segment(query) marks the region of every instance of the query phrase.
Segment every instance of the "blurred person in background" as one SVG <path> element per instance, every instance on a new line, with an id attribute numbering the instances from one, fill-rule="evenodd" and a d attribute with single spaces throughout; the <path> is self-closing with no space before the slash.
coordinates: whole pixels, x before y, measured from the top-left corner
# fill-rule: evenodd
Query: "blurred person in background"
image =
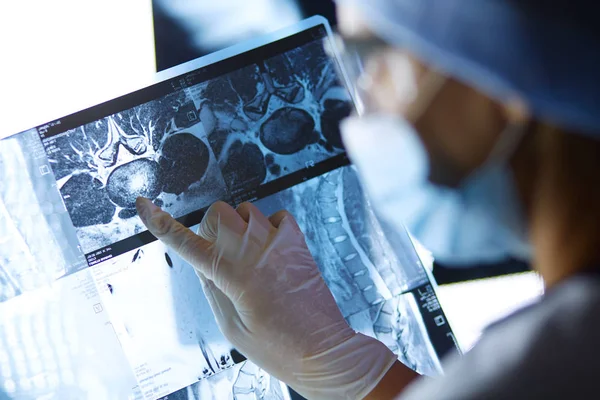
<path id="1" fill-rule="evenodd" d="M 196 235 L 146 199 L 137 199 L 138 212 L 151 232 L 186 258 L 196 269 L 223 333 L 245 356 L 310 399 L 512 399 L 593 397 L 600 357 L 600 211 L 600 87 L 596 69 L 600 56 L 597 20 L 599 7 L 588 1 L 486 0 L 467 2 L 456 0 L 348 0 L 339 2 L 339 30 L 345 36 L 344 51 L 362 60 L 359 69 L 348 63 L 350 75 L 360 93 L 362 117 L 351 117 L 342 123 L 342 136 L 378 216 L 398 229 L 423 215 L 423 209 L 446 214 L 457 233 L 455 245 L 439 248 L 454 258 L 470 257 L 479 240 L 489 236 L 532 260 L 533 267 L 543 277 L 547 291 L 541 301 L 489 327 L 478 344 L 464 356 L 455 355 L 445 360 L 444 377 L 422 378 L 398 361 L 394 354 L 379 342 L 353 331 L 342 317 L 313 260 L 293 216 L 283 211 L 267 217 L 247 202 L 234 209 L 222 202 L 215 203 L 208 211 Z M 414 226 L 411 232 L 427 245 L 435 245 L 427 229 Z"/>

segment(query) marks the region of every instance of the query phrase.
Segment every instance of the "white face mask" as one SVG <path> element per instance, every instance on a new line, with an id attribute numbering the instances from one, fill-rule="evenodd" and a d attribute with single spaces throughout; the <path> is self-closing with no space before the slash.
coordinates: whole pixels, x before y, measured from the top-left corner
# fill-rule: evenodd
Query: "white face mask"
<path id="1" fill-rule="evenodd" d="M 395 228 L 400 229 L 404 226 L 441 262 L 452 265 L 494 262 L 510 257 L 526 260 L 530 257 L 531 251 L 527 239 L 526 224 L 508 161 L 520 139 L 522 129 L 510 128 L 504 132 L 487 162 L 455 189 L 444 188 L 433 184 L 428 180 L 429 164 L 427 153 L 420 139 L 410 124 L 400 118 L 383 115 L 372 115 L 360 118 L 356 117 L 349 118 L 342 123 L 342 136 L 349 156 L 355 165 L 376 212 Z"/>

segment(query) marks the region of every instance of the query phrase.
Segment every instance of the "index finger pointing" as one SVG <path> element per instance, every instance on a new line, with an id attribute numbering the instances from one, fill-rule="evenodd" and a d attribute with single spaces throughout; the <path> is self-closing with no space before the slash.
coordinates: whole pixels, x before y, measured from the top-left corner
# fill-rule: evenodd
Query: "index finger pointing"
<path id="1" fill-rule="evenodd" d="M 136 201 L 136 206 L 139 215 L 142 221 L 151 233 L 164 243 L 175 251 L 185 260 L 204 274 L 211 279 L 207 274 L 211 272 L 209 257 L 211 243 L 196 235 L 189 229 L 177 221 L 146 198 L 138 197 Z"/>

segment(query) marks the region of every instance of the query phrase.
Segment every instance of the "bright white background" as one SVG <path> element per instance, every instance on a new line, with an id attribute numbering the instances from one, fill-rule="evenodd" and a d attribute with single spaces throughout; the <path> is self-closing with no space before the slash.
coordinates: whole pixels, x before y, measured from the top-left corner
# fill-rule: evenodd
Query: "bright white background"
<path id="1" fill-rule="evenodd" d="M 0 138 L 125 93 L 150 81 L 155 70 L 151 0 L 2 0 L 0 4 Z M 542 291 L 541 283 L 533 273 L 440 287 L 438 293 L 446 313 L 463 347 L 470 348 L 487 324 L 534 300 Z"/>
<path id="2" fill-rule="evenodd" d="M 152 17 L 150 0 L 1 0 L 0 8 L 0 138 L 126 92 L 148 81 L 155 70 Z"/>

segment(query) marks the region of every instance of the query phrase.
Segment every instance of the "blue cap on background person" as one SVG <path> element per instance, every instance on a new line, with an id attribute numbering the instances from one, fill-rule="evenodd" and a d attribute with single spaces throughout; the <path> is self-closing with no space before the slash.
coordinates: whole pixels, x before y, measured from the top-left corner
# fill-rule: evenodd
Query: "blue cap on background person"
<path id="1" fill-rule="evenodd" d="M 351 2 L 360 8 L 370 29 L 389 43 L 406 49 L 424 62 L 500 100 L 517 94 L 527 101 L 530 111 L 534 117 L 562 127 L 595 136 L 600 136 L 600 80 L 598 76 L 600 32 L 598 25 L 599 6 L 597 2 L 586 0 L 556 0 L 550 1 L 525 0 L 341 0 Z"/>
<path id="2" fill-rule="evenodd" d="M 568 132 L 578 132 L 593 138 L 600 138 L 600 81 L 597 77 L 596 66 L 600 60 L 600 31 L 596 28 L 599 5 L 583 0 L 545 2 L 534 0 L 338 0 L 338 4 L 357 11 L 357 32 L 360 36 L 364 27 L 392 46 L 404 50 L 427 66 L 455 79 L 501 103 L 509 103 L 516 99 L 525 103 L 528 117 Z M 345 126 L 344 131 L 356 134 L 344 135 L 348 153 L 362 175 L 363 183 L 381 214 L 395 225 L 405 224 L 410 232 L 430 250 L 438 261 L 448 266 L 463 267 L 501 262 L 509 258 L 528 261 L 532 255 L 527 236 L 527 227 L 510 168 L 506 165 L 511 154 L 504 154 L 501 166 L 490 160 L 483 166 L 487 171 L 476 184 L 472 179 L 469 187 L 457 190 L 416 183 L 426 179 L 416 179 L 416 175 L 427 175 L 427 158 L 420 147 L 397 131 L 411 132 L 407 124 L 379 115 L 372 115 Z M 402 65 L 389 64 L 389 68 L 401 69 Z M 512 139 L 513 151 L 519 139 Z M 411 170 L 420 170 L 418 174 L 406 174 Z M 394 80 L 404 79 L 400 73 Z M 378 131 L 369 137 L 369 131 Z"/>

